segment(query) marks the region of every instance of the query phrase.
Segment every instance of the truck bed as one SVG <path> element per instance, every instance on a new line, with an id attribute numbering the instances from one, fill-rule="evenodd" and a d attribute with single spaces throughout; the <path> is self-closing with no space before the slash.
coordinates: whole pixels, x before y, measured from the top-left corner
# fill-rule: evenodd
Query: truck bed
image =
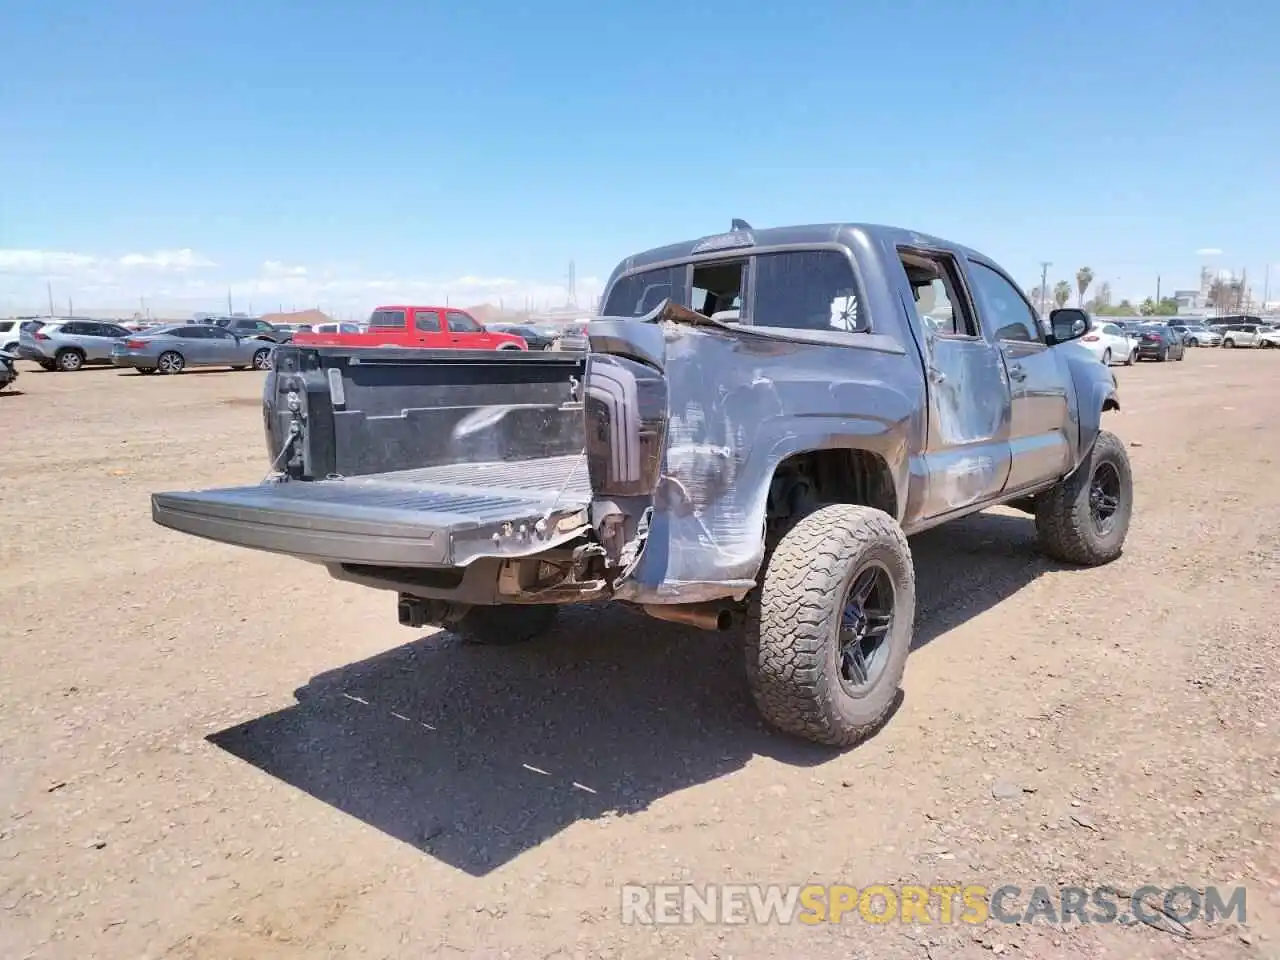
<path id="1" fill-rule="evenodd" d="M 163 526 L 209 539 L 318 561 L 413 567 L 462 567 L 479 555 L 514 557 L 555 547 L 585 526 L 590 487 L 581 403 L 573 393 L 585 361 L 579 356 L 518 351 L 442 351 L 279 346 L 264 389 L 264 422 L 269 455 L 284 478 L 258 485 L 153 494 L 152 518 Z"/>
<path id="2" fill-rule="evenodd" d="M 197 536 L 316 561 L 414 567 L 465 566 L 480 550 L 486 555 L 520 556 L 545 550 L 575 535 L 585 523 L 591 490 L 585 460 L 579 453 L 524 461 L 432 466 L 341 479 L 275 482 L 200 492 L 155 493 L 152 502 L 153 519 L 163 526 Z"/>

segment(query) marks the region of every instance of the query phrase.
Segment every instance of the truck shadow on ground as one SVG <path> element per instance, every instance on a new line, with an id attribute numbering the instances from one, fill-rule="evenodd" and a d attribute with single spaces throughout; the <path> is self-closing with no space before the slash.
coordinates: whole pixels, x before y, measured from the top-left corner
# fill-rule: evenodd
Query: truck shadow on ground
<path id="1" fill-rule="evenodd" d="M 319 675 L 297 692 L 297 705 L 209 736 L 211 743 L 302 791 L 473 876 L 486 874 L 578 821 L 635 814 L 659 798 L 738 770 L 757 754 L 792 765 L 818 765 L 834 752 L 773 733 L 760 723 L 746 688 L 739 642 L 735 633 L 712 634 L 654 621 L 614 606 L 565 610 L 554 633 L 525 646 L 493 649 L 460 644 L 446 632 L 424 637 L 375 657 Z M 917 648 L 1001 601 L 1053 566 L 1034 551 L 1031 519 L 987 513 L 913 539 L 918 585 Z"/>

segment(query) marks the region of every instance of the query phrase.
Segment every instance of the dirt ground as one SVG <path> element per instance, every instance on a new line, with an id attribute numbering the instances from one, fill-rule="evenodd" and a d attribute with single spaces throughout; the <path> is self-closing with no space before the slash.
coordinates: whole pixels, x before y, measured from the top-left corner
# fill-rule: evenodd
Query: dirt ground
<path id="1" fill-rule="evenodd" d="M 1139 498 L 1125 556 L 1103 569 L 1062 569 L 1036 554 L 1030 518 L 999 509 L 914 538 L 921 607 L 902 705 L 884 732 L 855 750 L 836 754 L 769 733 L 755 718 L 733 638 L 664 625 L 616 609 L 575 611 L 551 637 L 517 649 L 478 649 L 398 626 L 393 595 L 332 582 L 319 567 L 179 536 L 150 522 L 149 492 L 259 480 L 267 463 L 260 423 L 261 374 L 209 371 L 152 379 L 105 369 L 49 375 L 25 363 L 17 395 L 0 395 L 5 508 L 0 517 L 0 958 L 602 957 L 963 958 L 974 957 L 1280 957 L 1280 351 L 1193 350 L 1184 362 L 1117 368 L 1123 408 L 1106 422 L 1130 447 Z M 855 912 L 841 924 L 623 925 L 620 885 L 670 883 L 1019 885 L 1247 887 L 1247 923 L 1190 924 L 1191 939 L 1152 925 L 868 923 Z"/>

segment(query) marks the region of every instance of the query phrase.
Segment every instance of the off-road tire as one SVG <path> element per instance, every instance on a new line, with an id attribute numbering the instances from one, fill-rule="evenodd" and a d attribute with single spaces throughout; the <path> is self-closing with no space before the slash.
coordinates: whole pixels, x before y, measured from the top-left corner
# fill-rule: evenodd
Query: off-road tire
<path id="1" fill-rule="evenodd" d="M 860 505 L 832 504 L 805 515 L 786 531 L 766 558 L 759 585 L 749 598 L 745 636 L 745 654 L 748 683 L 760 714 L 773 727 L 819 744 L 848 747 L 876 732 L 891 713 L 897 698 L 913 634 L 915 607 L 915 579 L 909 545 L 897 522 L 883 511 Z M 860 696 L 852 696 L 841 684 L 839 658 L 839 633 L 846 595 L 856 573 L 868 559 L 878 561 L 888 572 L 894 595 L 894 615 L 885 641 L 887 658 L 871 688 Z"/>
<path id="2" fill-rule="evenodd" d="M 532 640 L 550 630 L 556 620 L 559 608 L 552 604 L 538 605 L 509 604 L 505 605 L 475 605 L 458 621 L 447 628 L 466 642 L 479 645 L 500 646 L 514 645 Z"/>
<path id="3" fill-rule="evenodd" d="M 1111 562 L 1121 555 L 1133 511 L 1133 491 L 1131 465 L 1124 444 L 1113 433 L 1101 430 L 1087 457 L 1074 473 L 1040 496 L 1036 517 L 1036 526 L 1041 550 L 1055 560 L 1085 566 L 1097 566 Z M 1103 462 L 1112 464 L 1119 476 L 1120 497 L 1113 525 L 1107 534 L 1101 534 L 1095 526 L 1091 515 L 1090 492 L 1093 477 Z"/>
<path id="4" fill-rule="evenodd" d="M 63 372 L 77 372 L 83 367 L 85 360 L 84 354 L 80 350 L 73 348 L 64 348 L 55 355 L 55 365 L 57 370 Z"/>

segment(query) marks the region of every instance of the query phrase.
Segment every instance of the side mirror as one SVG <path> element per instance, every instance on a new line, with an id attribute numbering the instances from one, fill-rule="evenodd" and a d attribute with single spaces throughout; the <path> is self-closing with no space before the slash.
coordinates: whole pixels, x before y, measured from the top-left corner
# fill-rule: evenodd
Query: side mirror
<path id="1" fill-rule="evenodd" d="M 1052 311 L 1050 315 L 1050 322 L 1054 343 L 1061 343 L 1076 339 L 1086 334 L 1088 327 L 1088 318 L 1086 313 L 1082 310 L 1074 308 L 1060 308 Z"/>

